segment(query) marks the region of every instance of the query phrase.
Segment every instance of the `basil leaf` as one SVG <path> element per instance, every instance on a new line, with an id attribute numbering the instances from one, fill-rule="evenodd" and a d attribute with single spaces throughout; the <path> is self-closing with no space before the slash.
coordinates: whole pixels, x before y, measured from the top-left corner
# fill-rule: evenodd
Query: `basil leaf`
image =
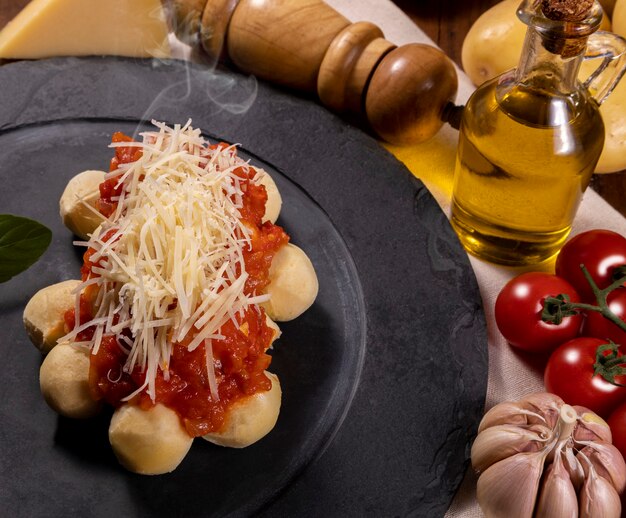
<path id="1" fill-rule="evenodd" d="M 51 230 L 36 221 L 27 218 L 6 214 L 0 214 L 0 282 L 5 282 L 28 268 L 37 261 L 46 250 L 51 242 L 52 234 Z"/>

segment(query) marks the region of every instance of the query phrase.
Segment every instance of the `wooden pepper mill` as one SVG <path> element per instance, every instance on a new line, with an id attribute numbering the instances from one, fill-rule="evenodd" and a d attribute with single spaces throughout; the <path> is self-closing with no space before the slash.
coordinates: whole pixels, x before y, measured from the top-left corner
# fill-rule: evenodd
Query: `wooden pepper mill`
<path id="1" fill-rule="evenodd" d="M 382 31 L 374 24 L 367 22 L 352 23 L 321 0 L 173 0 L 174 28 L 179 39 L 193 45 L 198 43 L 215 60 L 228 60 L 241 70 L 265 80 L 318 95 L 322 104 L 339 113 L 364 116 L 371 129 L 383 139 L 396 144 L 410 144 L 424 141 L 433 136 L 441 127 L 444 107 L 455 100 L 458 84 L 456 72 L 448 57 L 437 48 L 422 44 L 410 44 L 399 47 L 384 39 Z"/>

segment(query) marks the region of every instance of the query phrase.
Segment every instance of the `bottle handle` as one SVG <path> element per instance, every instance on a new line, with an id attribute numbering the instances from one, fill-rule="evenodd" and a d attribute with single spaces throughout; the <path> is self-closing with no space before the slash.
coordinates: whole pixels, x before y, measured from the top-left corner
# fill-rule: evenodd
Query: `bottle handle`
<path id="1" fill-rule="evenodd" d="M 587 50 L 584 57 L 585 60 L 594 59 L 602 59 L 602 62 L 584 82 L 583 84 L 589 91 L 598 104 L 602 104 L 611 93 L 626 73 L 626 40 L 616 34 L 604 31 L 599 31 L 589 36 L 587 44 Z"/>

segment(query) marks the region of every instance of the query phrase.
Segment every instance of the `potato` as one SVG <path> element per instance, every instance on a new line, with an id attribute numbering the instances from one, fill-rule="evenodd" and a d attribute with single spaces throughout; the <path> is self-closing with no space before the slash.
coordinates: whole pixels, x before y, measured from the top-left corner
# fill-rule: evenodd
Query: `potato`
<path id="1" fill-rule="evenodd" d="M 292 244 L 288 244 L 278 250 L 274 257 L 269 272 L 270 282 L 266 291 L 271 296 L 270 300 L 262 304 L 269 317 L 273 320 L 280 322 L 294 319 L 300 315 L 312 305 L 317 295 L 319 286 L 317 277 L 313 266 L 307 255 L 298 247 Z"/>
<path id="2" fill-rule="evenodd" d="M 626 37 L 626 0 L 618 0 L 615 3 L 612 21 L 613 31 L 617 34 L 623 37 Z"/>
<path id="3" fill-rule="evenodd" d="M 76 295 L 72 292 L 82 283 L 77 280 L 68 280 L 47 287 L 40 290 L 28 301 L 23 313 L 23 322 L 30 339 L 34 345 L 44 353 L 48 353 L 56 344 L 58 339 L 65 334 L 64 324 L 64 315 L 67 310 L 74 307 Z"/>
<path id="4" fill-rule="evenodd" d="M 129 404 L 125 404 L 114 411 L 109 428 L 109 441 L 120 464 L 132 472 L 148 475 L 156 475 L 170 472 L 176 468 L 184 458 L 192 445 L 193 439 L 184 428 L 176 412 L 161 404 L 156 405 L 148 410 L 144 410 L 137 406 Z"/>
<path id="5" fill-rule="evenodd" d="M 91 417 L 100 411 L 101 405 L 91 397 L 89 386 L 89 359 L 90 351 L 86 348 L 67 343 L 57 345 L 47 356 L 40 368 L 40 388 L 45 400 L 52 409 L 65 417 L 81 419 Z"/>
<path id="6" fill-rule="evenodd" d="M 280 409 L 282 394 L 279 381 L 277 376 L 266 371 L 266 374 L 272 382 L 271 390 L 264 392 L 260 392 L 251 396 L 243 398 L 233 403 L 227 414 L 223 429 L 219 432 L 206 434 L 203 438 L 217 445 L 235 448 L 244 448 L 258 441 L 270 432 L 274 427 L 277 421 Z"/>
<path id="7" fill-rule="evenodd" d="M 465 72 L 470 78 L 474 84 L 478 85 L 518 65 L 527 26 L 517 18 L 516 12 L 521 0 L 504 0 L 483 13 L 472 26 L 465 37 L 462 48 L 462 65 Z"/>
<path id="8" fill-rule="evenodd" d="M 279 216 L 282 205 L 282 199 L 279 191 L 272 177 L 265 171 L 261 169 L 257 169 L 260 174 L 259 183 L 265 186 L 268 196 L 265 214 L 263 218 L 263 222 L 268 221 L 275 223 Z"/>
<path id="9" fill-rule="evenodd" d="M 102 223 L 104 217 L 98 214 L 94 209 L 95 203 L 99 196 L 99 184 L 103 182 L 105 174 L 103 171 L 89 170 L 78 174 L 71 179 L 67 185 L 60 199 L 60 215 L 65 226 L 75 234 L 84 239 L 88 239 L 89 235 Z"/>

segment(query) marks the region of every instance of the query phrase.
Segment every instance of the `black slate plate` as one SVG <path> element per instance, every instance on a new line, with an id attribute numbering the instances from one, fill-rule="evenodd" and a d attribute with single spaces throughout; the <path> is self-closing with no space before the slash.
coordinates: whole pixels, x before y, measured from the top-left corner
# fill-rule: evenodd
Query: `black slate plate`
<path id="1" fill-rule="evenodd" d="M 372 139 L 308 100 L 292 96 L 233 73 L 216 74 L 177 61 L 159 62 L 105 58 L 71 59 L 13 63 L 0 68 L 0 212 L 14 212 L 42 219 L 55 229 L 54 245 L 39 264 L 1 288 L 2 355 L 5 360 L 5 377 L 0 389 L 0 506 L 11 515 L 35 516 L 82 515 L 188 516 L 245 515 L 258 511 L 268 516 L 438 516 L 444 513 L 467 465 L 468 448 L 482 413 L 487 377 L 486 331 L 479 293 L 468 261 L 444 215 L 424 186 Z M 305 317 L 285 327 L 285 342 L 277 349 L 273 366 L 284 384 L 285 406 L 275 432 L 256 446 L 238 452 L 198 443 L 176 473 L 158 477 L 137 477 L 118 468 L 106 446 L 106 417 L 81 424 L 54 417 L 39 396 L 36 375 L 39 359 L 22 330 L 19 316 L 32 291 L 73 273 L 78 261 L 67 232 L 58 226 L 56 208 L 65 179 L 103 158 L 93 144 L 106 141 L 112 129 L 134 130 L 138 123 L 153 118 L 171 123 L 193 119 L 194 125 L 223 140 L 242 143 L 253 159 L 265 162 L 288 195 L 281 221 L 313 258 L 324 286 L 323 295 Z"/>
<path id="2" fill-rule="evenodd" d="M 325 445 L 338 426 L 357 386 L 365 352 L 366 320 L 362 290 L 352 258 L 335 228 L 320 207 L 290 180 L 265 163 L 241 151 L 240 156 L 271 172 L 285 203 L 279 219 L 294 243 L 305 246 L 315 267 L 321 287 L 315 305 L 297 320 L 281 325 L 283 335 L 276 346 L 271 370 L 279 375 L 285 396 L 282 402 L 282 418 L 269 437 L 241 453 L 197 441 L 185 462 L 168 481 L 169 491 L 165 495 L 158 490 L 163 481 L 122 473 L 111 455 L 106 435 L 108 415 L 87 424 L 58 418 L 35 391 L 24 400 L 23 382 L 7 384 L 4 400 L 12 403 L 0 408 L 3 429 L 12 431 L 3 447 L 8 453 L 3 467 L 7 473 L 38 474 L 38 479 L 55 479 L 59 464 L 75 456 L 76 467 L 64 472 L 67 484 L 77 490 L 70 500 L 87 509 L 101 498 L 101 487 L 108 488 L 108 505 L 125 509 L 132 503 L 150 511 L 169 509 L 189 515 L 222 516 L 234 511 L 245 512 L 255 510 L 283 488 Z M 72 248 L 72 234 L 64 228 L 57 215 L 59 198 L 69 179 L 80 171 L 92 168 L 105 169 L 113 151 L 107 146 L 114 130 L 130 134 L 150 128 L 125 121 L 103 120 L 74 120 L 30 125 L 0 133 L 0 172 L 26 171 L 12 179 L 10 187 L 0 192 L 1 210 L 34 218 L 51 226 L 55 237 L 49 252 L 31 271 L 0 286 L 2 317 L 13 338 L 0 345 L 2 356 L 12 359 L 7 366 L 15 377 L 22 380 L 36 379 L 40 353 L 20 344 L 23 355 L 14 355 L 15 343 L 25 342 L 21 316 L 24 302 L 41 287 L 79 276 L 82 249 Z M 30 499 L 20 503 L 19 511 L 29 517 L 41 510 L 41 503 L 58 497 L 57 484 L 32 484 Z M 16 477 L 8 485 L 13 491 L 24 488 L 25 481 Z M 125 495 L 128 485 L 140 487 L 130 500 Z M 100 469 L 98 476 L 84 477 L 85 470 Z M 206 484 L 207 469 L 220 473 Z M 29 426 L 23 426 L 23 416 L 30 414 Z M 183 497 L 182 504 L 171 498 L 172 493 Z M 35 442 L 39 454 L 30 455 Z M 25 435 L 35 441 L 23 441 Z M 310 367 L 323 364 L 323 369 Z"/>

